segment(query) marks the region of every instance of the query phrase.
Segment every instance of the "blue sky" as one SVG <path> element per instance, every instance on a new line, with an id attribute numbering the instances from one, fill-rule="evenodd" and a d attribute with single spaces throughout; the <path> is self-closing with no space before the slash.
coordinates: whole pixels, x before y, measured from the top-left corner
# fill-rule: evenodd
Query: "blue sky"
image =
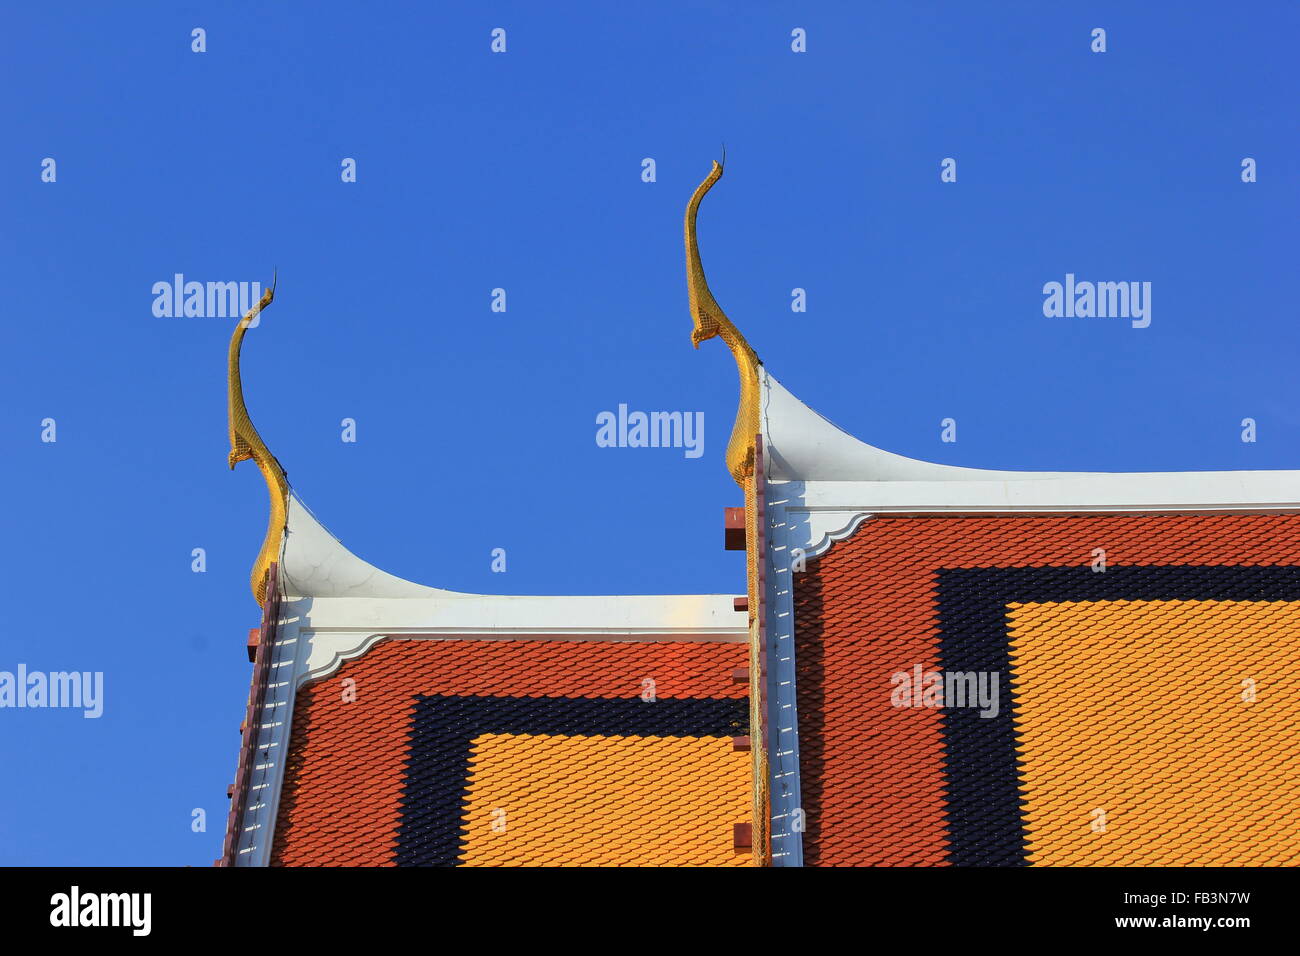
<path id="1" fill-rule="evenodd" d="M 245 389 L 254 421 L 314 513 L 358 555 L 402 577 L 457 590 L 509 593 L 741 593 L 744 557 L 722 551 L 722 508 L 742 500 L 721 462 L 736 403 L 735 365 L 719 341 L 691 350 L 681 240 L 683 205 L 726 142 L 727 172 L 701 211 L 701 246 L 714 293 L 778 380 L 833 421 L 872 444 L 913 457 L 972 466 L 1061 470 L 1300 469 L 1295 234 L 1300 206 L 1294 53 L 1300 10 L 1295 4 L 961 3 L 350 4 L 157 3 L 11 6 L 0 31 L 0 214 L 8 367 L 1 381 L 4 624 L 0 669 L 104 671 L 105 714 L 0 709 L 0 864 L 209 864 L 219 853 L 249 676 L 243 640 L 259 616 L 246 582 L 265 527 L 267 494 L 254 466 L 226 469 L 225 356 L 233 320 L 154 317 L 152 286 L 178 273 L 202 281 L 279 281 L 276 301 L 245 343 Z M 1152 322 L 1044 317 L 1042 286 L 1069 273 L 1088 280 L 1152 282 Z M 595 415 L 618 407 L 704 412 L 706 450 L 597 448 Z M 940 442 L 942 418 L 958 420 L 958 442 Z M 957 159 L 958 182 L 939 182 L 944 157 Z M 1258 442 L 1240 441 L 1242 418 L 1257 419 Z M 507 30 L 507 53 L 489 52 L 494 27 Z M 1092 28 L 1107 29 L 1107 52 L 1090 52 Z M 508 573 L 490 572 L 495 547 L 507 549 Z M 1257 160 L 1258 182 L 1241 182 L 1242 158 Z M 191 52 L 192 28 L 207 30 L 207 53 Z M 357 183 L 341 182 L 342 158 L 357 160 Z M 357 442 L 340 441 L 342 418 L 357 420 Z M 807 30 L 807 53 L 790 51 L 793 28 Z M 41 182 L 42 158 L 57 160 L 57 182 Z M 507 312 L 489 311 L 495 287 L 507 289 Z M 807 312 L 790 311 L 794 287 L 807 289 Z M 656 159 L 657 182 L 641 182 L 642 158 Z M 207 572 L 190 571 L 194 547 L 207 550 Z M 44 418 L 56 419 L 57 443 L 40 441 Z M 207 811 L 207 832 L 191 831 L 193 809 Z"/>

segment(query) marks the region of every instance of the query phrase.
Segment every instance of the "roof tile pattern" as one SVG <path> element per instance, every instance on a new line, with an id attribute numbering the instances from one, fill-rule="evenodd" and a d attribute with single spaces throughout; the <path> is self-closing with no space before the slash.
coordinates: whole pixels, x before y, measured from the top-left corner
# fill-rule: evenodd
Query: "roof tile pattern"
<path id="1" fill-rule="evenodd" d="M 1010 865 L 1076 863 L 1139 865 L 1178 860 L 1223 864 L 1295 862 L 1300 854 L 1300 779 L 1288 735 L 1300 689 L 1285 666 L 1300 654 L 1300 632 L 1288 625 L 1300 594 L 1300 515 L 1132 515 L 873 516 L 847 541 L 836 543 L 795 580 L 796 654 L 805 862 L 812 865 Z M 900 706 L 894 676 L 953 672 L 994 674 L 1000 707 L 990 719 L 973 706 Z M 1256 703 L 1241 700 L 1245 678 L 1255 681 Z M 1106 673 L 1127 675 L 1123 688 L 1107 681 Z"/>
<path id="2" fill-rule="evenodd" d="M 749 864 L 731 850 L 731 825 L 749 819 L 749 755 L 731 751 L 730 736 L 746 731 L 746 688 L 730 682 L 733 669 L 747 665 L 747 644 L 671 641 L 387 639 L 329 677 L 299 688 L 272 853 L 272 865 L 647 864 Z M 590 773 L 592 765 L 603 765 L 610 773 Z"/>
<path id="3" fill-rule="evenodd" d="M 1012 605 L 1010 611 L 1029 863 L 1080 866 L 1122 866 L 1137 858 L 1153 866 L 1192 866 L 1209 862 L 1293 865 L 1300 863 L 1296 810 L 1300 792 L 1300 671 L 1295 667 L 1296 635 L 1300 635 L 1300 602 L 1115 601 Z"/>
<path id="4" fill-rule="evenodd" d="M 742 821 L 748 816 L 750 761 L 733 750 L 729 737 L 629 737 L 485 734 L 473 740 L 468 794 L 462 819 L 464 832 L 462 858 L 466 865 L 744 865 L 750 861 L 733 850 L 731 829 L 718 821 Z"/>

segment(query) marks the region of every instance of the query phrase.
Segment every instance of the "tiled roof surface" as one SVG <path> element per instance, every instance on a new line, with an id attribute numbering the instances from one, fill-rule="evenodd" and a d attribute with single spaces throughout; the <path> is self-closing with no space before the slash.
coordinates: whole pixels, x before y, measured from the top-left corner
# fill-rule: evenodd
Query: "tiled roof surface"
<path id="1" fill-rule="evenodd" d="M 795 617 L 805 862 L 814 865 L 1049 865 L 1300 864 L 1300 748 L 1295 747 L 1300 695 L 1300 515 L 1071 515 L 875 517 L 795 576 Z M 997 674 L 998 707 L 920 706 L 894 694 L 919 672 Z"/>
<path id="2" fill-rule="evenodd" d="M 732 672 L 747 663 L 747 644 L 659 641 L 525 640 L 389 640 L 298 692 L 273 848 L 272 865 L 655 865 L 748 865 L 750 858 L 733 850 L 733 825 L 750 821 L 750 754 L 733 750 L 731 737 L 747 734 L 746 687 L 732 683 Z"/>
<path id="3" fill-rule="evenodd" d="M 749 860 L 733 851 L 731 824 L 746 819 L 751 766 L 746 754 L 737 754 L 726 737 L 629 737 L 484 734 L 472 744 L 470 792 L 463 815 L 467 825 L 461 856 L 468 865 L 594 865 L 620 863 L 631 865 L 744 864 Z"/>

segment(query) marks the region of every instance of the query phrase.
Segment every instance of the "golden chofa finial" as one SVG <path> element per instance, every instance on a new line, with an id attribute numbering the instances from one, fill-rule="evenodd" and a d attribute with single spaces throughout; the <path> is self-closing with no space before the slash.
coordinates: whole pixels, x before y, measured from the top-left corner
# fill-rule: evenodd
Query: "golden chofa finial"
<path id="1" fill-rule="evenodd" d="M 755 437 L 759 430 L 759 401 L 760 391 L 758 370 L 761 363 L 756 354 L 713 297 L 703 270 L 698 245 L 696 221 L 699 206 L 703 197 L 723 174 L 723 163 L 714 162 L 711 172 L 695 191 L 686 207 L 685 234 L 689 304 L 694 323 L 690 341 L 698 349 L 700 342 L 720 336 L 732 352 L 737 364 L 740 381 L 740 400 L 736 421 L 727 447 L 726 462 L 731 475 L 742 487 L 753 471 Z"/>
<path id="2" fill-rule="evenodd" d="M 275 279 L 271 286 L 265 291 L 257 304 L 242 318 L 234 332 L 229 346 L 228 367 L 228 418 L 231 449 L 227 460 L 232 471 L 239 462 L 251 459 L 257 464 L 267 484 L 270 495 L 270 517 L 266 535 L 252 570 L 251 584 L 254 595 L 259 605 L 265 604 L 267 573 L 271 564 L 278 556 L 286 525 L 289 487 L 286 474 L 276 459 L 270 452 L 250 420 L 244 399 L 240 374 L 240 355 L 245 332 L 274 297 Z"/>

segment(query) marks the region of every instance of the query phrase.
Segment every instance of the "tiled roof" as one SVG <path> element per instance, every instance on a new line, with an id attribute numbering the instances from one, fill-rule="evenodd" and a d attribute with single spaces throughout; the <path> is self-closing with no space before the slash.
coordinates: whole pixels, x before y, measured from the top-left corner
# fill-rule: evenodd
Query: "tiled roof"
<path id="1" fill-rule="evenodd" d="M 388 639 L 298 693 L 273 849 L 274 865 L 748 865 L 750 856 L 733 850 L 733 825 L 750 821 L 751 754 L 733 749 L 731 737 L 748 733 L 746 687 L 732 683 L 732 673 L 747 664 L 746 644 L 669 641 Z"/>
<path id="2" fill-rule="evenodd" d="M 1300 754 L 1294 744 L 1300 706 L 1300 515 L 1200 515 L 876 516 L 795 576 L 795 618 L 805 863 L 827 865 L 1141 865 L 1300 864 Z M 896 674 L 914 675 L 920 673 L 996 673 L 999 707 L 987 717 L 975 706 L 898 706 Z"/>

